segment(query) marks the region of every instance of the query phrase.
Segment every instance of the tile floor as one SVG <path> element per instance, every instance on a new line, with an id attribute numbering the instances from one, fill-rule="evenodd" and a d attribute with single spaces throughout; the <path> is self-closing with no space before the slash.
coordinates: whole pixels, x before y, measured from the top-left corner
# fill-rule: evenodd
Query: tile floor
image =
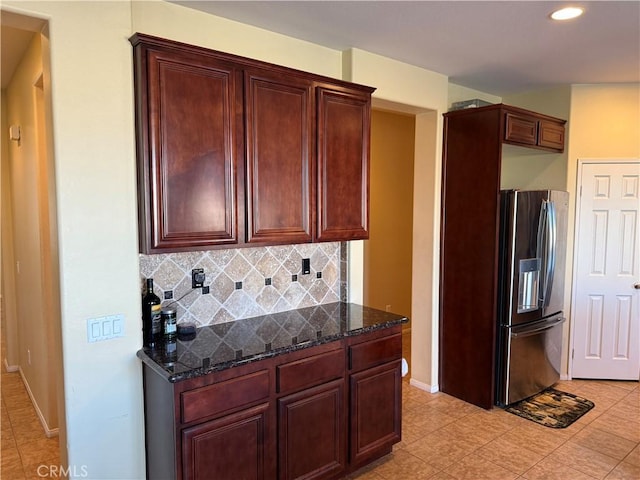
<path id="1" fill-rule="evenodd" d="M 624 382 L 575 380 L 560 382 L 556 388 L 583 396 L 595 402 L 596 406 L 570 427 L 559 430 L 543 427 L 499 409 L 484 410 L 442 393 L 430 394 L 403 382 L 403 439 L 388 456 L 351 475 L 350 479 L 369 480 L 458 480 L 547 479 L 551 480 L 640 479 L 640 390 L 638 382 Z M 46 439 L 18 373 L 6 373 L 3 368 L 1 378 L 2 400 L 1 415 L 2 463 L 1 480 L 46 479 L 49 465 L 59 465 L 57 438 Z"/>
<path id="2" fill-rule="evenodd" d="M 3 365 L 0 381 L 1 397 L 2 401 L 0 422 L 1 430 L 1 465 L 0 480 L 13 480 L 34 479 L 52 477 L 49 472 L 59 471 L 59 454 L 58 437 L 47 438 L 18 372 L 7 373 Z"/>

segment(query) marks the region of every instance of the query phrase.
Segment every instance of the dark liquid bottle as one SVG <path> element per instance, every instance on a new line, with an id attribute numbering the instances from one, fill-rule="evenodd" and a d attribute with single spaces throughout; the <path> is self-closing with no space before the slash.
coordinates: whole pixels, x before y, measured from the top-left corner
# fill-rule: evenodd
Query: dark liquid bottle
<path id="1" fill-rule="evenodd" d="M 155 347 L 163 335 L 161 315 L 161 302 L 158 296 L 153 292 L 153 279 L 150 278 L 146 280 L 146 292 L 142 299 L 143 333 L 144 347 Z"/>

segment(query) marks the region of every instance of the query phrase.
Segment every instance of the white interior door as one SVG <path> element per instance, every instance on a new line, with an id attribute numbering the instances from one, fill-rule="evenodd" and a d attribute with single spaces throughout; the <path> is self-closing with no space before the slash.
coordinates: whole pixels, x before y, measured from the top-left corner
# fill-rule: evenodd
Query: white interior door
<path id="1" fill-rule="evenodd" d="M 640 160 L 627 162 L 582 163 L 580 179 L 581 191 L 577 206 L 575 283 L 573 312 L 573 350 L 572 377 L 627 380 L 639 380 L 640 370 L 640 238 L 639 222 L 640 200 Z"/>

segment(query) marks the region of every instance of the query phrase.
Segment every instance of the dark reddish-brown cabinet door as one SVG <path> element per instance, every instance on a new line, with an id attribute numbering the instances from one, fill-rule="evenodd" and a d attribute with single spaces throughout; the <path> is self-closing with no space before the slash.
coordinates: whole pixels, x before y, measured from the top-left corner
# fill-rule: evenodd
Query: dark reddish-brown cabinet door
<path id="1" fill-rule="evenodd" d="M 344 406 L 344 381 L 337 380 L 278 399 L 278 460 L 279 480 L 326 478 L 334 478 L 344 470 L 346 461 L 345 444 L 346 420 Z"/>
<path id="2" fill-rule="evenodd" d="M 350 375 L 350 461 L 354 464 L 362 464 L 369 460 L 380 456 L 390 451 L 393 444 L 401 440 L 401 364 L 399 360 Z"/>
<path id="3" fill-rule="evenodd" d="M 506 142 L 526 145 L 536 145 L 538 133 L 538 121 L 534 118 L 521 116 L 510 113 L 506 113 L 505 140 Z"/>
<path id="4" fill-rule="evenodd" d="M 245 74 L 246 149 L 247 195 L 247 238 L 248 242 L 306 243 L 312 241 L 313 211 L 314 205 L 312 193 L 313 179 L 313 110 L 312 82 L 305 79 L 259 70 L 247 70 Z"/>
<path id="5" fill-rule="evenodd" d="M 565 128 L 563 123 L 546 120 L 541 120 L 539 123 L 539 130 L 538 145 L 544 147 L 555 149 L 561 152 L 564 151 L 565 137 Z"/>
<path id="6" fill-rule="evenodd" d="M 317 92 L 318 178 L 318 195 L 317 241 L 338 241 L 368 238 L 370 109 L 371 97 L 369 92 L 338 90 L 318 86 Z"/>
<path id="7" fill-rule="evenodd" d="M 268 404 L 264 404 L 182 430 L 182 479 L 190 480 L 243 479 L 250 480 L 269 479 L 273 478 L 273 474 L 268 467 L 269 457 L 274 454 L 269 448 L 268 431 Z"/>
<path id="8" fill-rule="evenodd" d="M 138 70 L 146 74 L 146 82 L 142 82 L 148 91 L 140 97 L 147 100 L 139 106 L 144 131 L 148 133 L 148 146 L 142 145 L 139 192 L 143 192 L 141 202 L 146 210 L 141 212 L 141 247 L 147 253 L 167 251 L 201 249 L 222 244 L 235 244 L 238 240 L 237 156 L 241 138 L 241 73 L 232 66 L 198 53 L 177 52 L 149 49 L 144 59 L 147 67 Z"/>

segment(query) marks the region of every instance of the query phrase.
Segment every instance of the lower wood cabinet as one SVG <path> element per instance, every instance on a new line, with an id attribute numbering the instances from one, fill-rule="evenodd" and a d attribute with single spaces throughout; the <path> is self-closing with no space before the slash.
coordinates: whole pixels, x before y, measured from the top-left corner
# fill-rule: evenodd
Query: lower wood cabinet
<path id="1" fill-rule="evenodd" d="M 344 381 L 336 380 L 323 385 L 302 391 L 283 398 L 278 401 L 278 417 L 279 429 L 278 440 L 279 480 L 290 480 L 300 478 L 311 479 L 332 477 L 344 471 L 346 464 L 345 436 L 346 432 L 344 397 Z"/>
<path id="2" fill-rule="evenodd" d="M 350 375 L 350 399 L 351 413 L 350 459 L 353 464 L 365 464 L 367 460 L 378 457 L 385 454 L 393 444 L 399 442 L 401 438 L 401 387 L 400 360 Z"/>
<path id="3" fill-rule="evenodd" d="M 270 455 L 268 437 L 269 413 L 269 404 L 263 404 L 246 410 L 182 430 L 181 440 L 182 450 L 182 479 L 241 479 L 254 480 L 271 478 L 266 462 Z"/>
<path id="4" fill-rule="evenodd" d="M 147 478 L 153 480 L 249 480 L 338 479 L 388 453 L 401 438 L 401 329 L 398 325 L 285 354 L 171 384 L 145 362 L 144 366 Z"/>

